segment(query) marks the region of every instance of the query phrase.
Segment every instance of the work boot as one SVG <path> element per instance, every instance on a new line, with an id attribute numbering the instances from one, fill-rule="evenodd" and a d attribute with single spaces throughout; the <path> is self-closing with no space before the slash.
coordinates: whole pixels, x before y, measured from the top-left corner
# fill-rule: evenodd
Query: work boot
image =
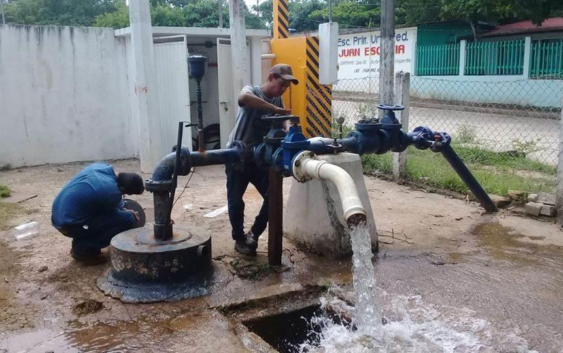
<path id="1" fill-rule="evenodd" d="M 258 246 L 258 237 L 254 235 L 252 231 L 250 230 L 249 232 L 245 234 L 246 242 L 246 243 L 250 249 L 256 250 Z"/>
<path id="2" fill-rule="evenodd" d="M 73 249 L 71 249 L 70 254 L 73 259 L 82 264 L 89 266 L 93 266 L 101 264 L 106 262 L 106 259 L 101 255 L 101 251 L 96 253 L 91 253 L 85 254 L 77 252 Z"/>
<path id="3" fill-rule="evenodd" d="M 240 239 L 235 241 L 235 250 L 240 253 L 244 255 L 251 256 L 255 256 L 256 254 L 256 248 L 252 248 L 246 243 L 246 239 Z"/>

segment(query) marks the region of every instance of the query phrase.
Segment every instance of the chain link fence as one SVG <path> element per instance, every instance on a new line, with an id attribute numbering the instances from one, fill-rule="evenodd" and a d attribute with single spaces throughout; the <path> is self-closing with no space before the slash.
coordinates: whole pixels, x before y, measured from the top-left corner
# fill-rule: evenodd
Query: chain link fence
<path id="1" fill-rule="evenodd" d="M 462 158 L 472 152 L 469 162 L 495 159 L 494 163 L 489 161 L 475 168 L 483 167 L 498 178 L 500 193 L 506 193 L 510 187 L 525 189 L 530 192 L 541 191 L 550 191 L 554 189 L 558 156 L 561 109 L 563 98 L 563 80 L 508 80 L 504 78 L 487 80 L 483 77 L 471 78 L 448 77 L 443 78 L 411 76 L 410 89 L 409 131 L 418 126 L 429 126 L 432 130 L 449 132 L 453 139 L 454 147 L 462 152 Z M 340 80 L 333 87 L 333 117 L 345 117 L 347 126 L 351 127 L 361 118 L 377 116 L 379 81 L 377 77 L 367 77 L 362 79 Z M 522 179 L 522 183 L 511 184 L 516 178 Z M 525 179 L 535 181 L 527 184 Z M 409 166 L 415 163 L 408 159 Z"/>

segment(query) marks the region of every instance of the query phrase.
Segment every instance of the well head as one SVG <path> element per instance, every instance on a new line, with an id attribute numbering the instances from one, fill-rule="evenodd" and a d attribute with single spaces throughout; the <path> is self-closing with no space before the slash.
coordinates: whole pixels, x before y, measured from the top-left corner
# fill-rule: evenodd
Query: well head
<path id="1" fill-rule="evenodd" d="M 181 226 L 176 226 L 171 240 L 162 241 L 155 238 L 152 227 L 132 229 L 117 235 L 111 240 L 111 268 L 102 276 L 98 280 L 98 287 L 105 293 L 124 302 L 145 302 L 172 301 L 196 297 L 207 294 L 207 282 L 212 272 L 211 239 L 209 232 L 195 227 L 186 228 Z"/>

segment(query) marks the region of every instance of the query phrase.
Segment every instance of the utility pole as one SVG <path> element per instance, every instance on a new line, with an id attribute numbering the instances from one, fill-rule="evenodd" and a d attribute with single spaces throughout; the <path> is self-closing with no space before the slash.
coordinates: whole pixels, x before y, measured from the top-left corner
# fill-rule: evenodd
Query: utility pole
<path id="1" fill-rule="evenodd" d="M 329 23 L 332 23 L 332 19 L 333 9 L 332 0 L 328 0 L 329 10 Z"/>
<path id="2" fill-rule="evenodd" d="M 394 88 L 394 57 L 395 45 L 394 41 L 395 33 L 395 0 L 382 0 L 381 9 L 381 47 L 379 81 L 380 82 L 379 86 L 380 104 L 393 104 L 394 102 L 393 92 Z"/>
<path id="3" fill-rule="evenodd" d="M 2 24 L 4 25 L 6 24 L 5 19 L 5 12 L 4 5 L 5 7 L 4 2 L 5 2 L 4 0 L 0 0 L 0 4 L 2 16 Z"/>
<path id="4" fill-rule="evenodd" d="M 229 16 L 230 26 L 231 48 L 233 89 L 236 97 L 243 87 L 250 84 L 250 68 L 247 50 L 245 23 L 244 0 L 229 0 Z"/>
<path id="5" fill-rule="evenodd" d="M 156 69 L 154 59 L 154 49 L 149 0 L 135 0 L 129 2 L 129 13 L 131 32 L 131 47 L 133 51 L 134 65 L 134 103 L 137 107 L 140 130 L 140 152 L 141 170 L 145 173 L 151 173 L 162 157 L 168 152 L 162 142 L 160 125 Z"/>
<path id="6" fill-rule="evenodd" d="M 218 0 L 218 4 L 219 18 L 219 28 L 223 28 L 223 17 L 222 6 L 223 2 L 222 0 Z"/>
<path id="7" fill-rule="evenodd" d="M 563 225 L 563 110 L 561 111 L 560 130 L 559 150 L 558 157 L 557 177 L 556 181 L 556 202 L 557 220 L 560 225 Z M 562 101 L 563 104 L 563 98 Z"/>

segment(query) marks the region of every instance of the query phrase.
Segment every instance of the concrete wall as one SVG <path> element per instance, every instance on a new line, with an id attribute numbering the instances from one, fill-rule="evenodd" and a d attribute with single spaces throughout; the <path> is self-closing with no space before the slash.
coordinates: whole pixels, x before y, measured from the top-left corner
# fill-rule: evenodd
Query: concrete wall
<path id="1" fill-rule="evenodd" d="M 526 79 L 521 76 L 411 76 L 411 96 L 416 98 L 481 103 L 488 103 L 527 106 L 543 108 L 561 108 L 563 100 L 563 80 L 538 80 Z"/>
<path id="2" fill-rule="evenodd" d="M 137 152 L 135 129 L 139 127 L 133 123 L 130 109 L 125 41 L 114 37 L 113 29 L 27 26 L 0 26 L 0 165 L 8 163 L 14 167 L 77 161 L 127 158 L 135 156 Z"/>

